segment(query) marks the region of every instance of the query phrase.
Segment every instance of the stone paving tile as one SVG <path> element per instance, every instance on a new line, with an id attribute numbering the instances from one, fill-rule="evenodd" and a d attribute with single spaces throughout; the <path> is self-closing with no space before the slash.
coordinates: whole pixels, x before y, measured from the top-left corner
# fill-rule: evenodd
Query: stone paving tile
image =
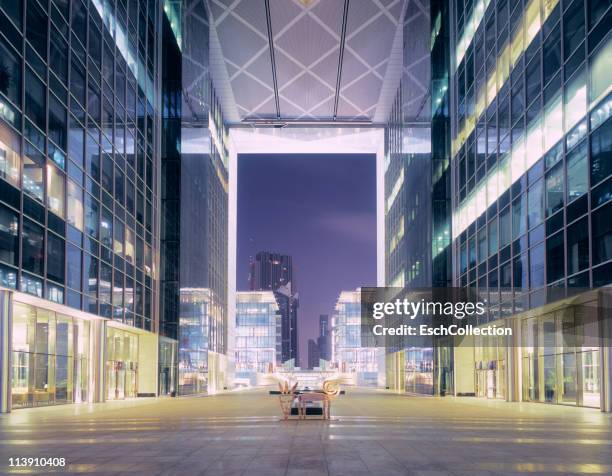
<path id="1" fill-rule="evenodd" d="M 0 475 L 19 472 L 6 466 L 9 456 L 66 456 L 68 468 L 21 468 L 20 473 L 139 475 L 290 476 L 383 475 L 466 476 L 521 475 L 612 474 L 612 416 L 590 409 L 533 404 L 515 404 L 466 398 L 413 398 L 386 393 L 350 390 L 335 402 L 332 409 L 334 420 L 278 421 L 278 401 L 262 392 L 236 392 L 207 398 L 157 399 L 15 411 L 0 417 Z"/>

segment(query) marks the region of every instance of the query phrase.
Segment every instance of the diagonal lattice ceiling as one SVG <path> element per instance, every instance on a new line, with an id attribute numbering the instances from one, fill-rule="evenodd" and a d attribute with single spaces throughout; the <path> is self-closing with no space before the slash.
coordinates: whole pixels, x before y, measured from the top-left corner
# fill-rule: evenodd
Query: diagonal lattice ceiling
<path id="1" fill-rule="evenodd" d="M 391 67 L 393 50 L 399 49 L 401 58 L 403 14 L 406 0 L 208 0 L 212 21 L 212 33 L 218 40 L 225 71 L 211 71 L 218 90 L 222 91 L 221 103 L 231 102 L 237 117 L 229 117 L 230 122 L 267 119 L 275 120 L 318 121 L 340 120 L 372 121 L 387 113 L 395 90 L 388 86 L 399 82 L 401 68 Z M 230 87 L 216 84 L 220 81 L 229 82 Z"/>

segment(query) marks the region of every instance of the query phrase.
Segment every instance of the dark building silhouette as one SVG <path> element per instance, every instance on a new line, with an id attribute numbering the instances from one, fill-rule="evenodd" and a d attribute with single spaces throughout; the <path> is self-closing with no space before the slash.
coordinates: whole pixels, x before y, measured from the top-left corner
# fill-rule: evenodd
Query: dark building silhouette
<path id="1" fill-rule="evenodd" d="M 257 253 L 255 259 L 250 262 L 249 286 L 251 291 L 273 291 L 277 301 L 282 318 L 282 330 L 281 361 L 285 362 L 294 358 L 295 366 L 299 366 L 297 312 L 299 305 L 299 299 L 295 285 L 292 264 L 292 256 L 262 251 Z"/>
<path id="2" fill-rule="evenodd" d="M 290 283 L 293 293 L 297 292 L 297 286 L 293 278 L 292 263 L 292 256 L 268 252 L 258 252 L 254 260 L 251 261 L 250 266 L 249 285 L 251 291 L 260 290 L 270 290 L 274 291 L 281 287 Z"/>
<path id="3" fill-rule="evenodd" d="M 326 360 L 331 360 L 331 343 L 330 338 L 329 315 L 325 314 L 321 314 L 319 320 L 319 335 L 317 339 L 317 343 L 319 354 L 319 358 Z"/>
<path id="4" fill-rule="evenodd" d="M 313 339 L 309 339 L 308 344 L 308 369 L 312 369 L 319 366 L 319 360 L 321 357 L 319 346 L 317 342 Z"/>

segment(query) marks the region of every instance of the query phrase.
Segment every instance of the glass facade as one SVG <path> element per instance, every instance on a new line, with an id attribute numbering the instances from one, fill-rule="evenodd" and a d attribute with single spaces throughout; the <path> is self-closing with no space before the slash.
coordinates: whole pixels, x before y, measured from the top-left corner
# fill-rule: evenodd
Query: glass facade
<path id="1" fill-rule="evenodd" d="M 167 70 L 164 94 L 165 105 L 164 120 L 167 127 L 164 136 L 163 166 L 164 170 L 162 232 L 164 250 L 163 291 L 165 296 L 163 321 L 168 330 L 178 321 L 179 363 L 179 394 L 213 392 L 226 386 L 223 354 L 227 353 L 228 315 L 228 147 L 228 133 L 213 86 L 208 64 L 208 13 L 204 2 L 192 0 L 185 4 L 181 29 L 173 28 L 173 34 L 182 53 L 168 49 L 166 57 L 172 56 L 174 63 L 180 56 L 180 75 Z M 176 307 L 177 290 L 181 303 Z M 172 16 L 181 9 L 174 9 Z"/>
<path id="2" fill-rule="evenodd" d="M 609 254 L 606 249 L 609 233 L 600 218 L 610 212 L 608 186 L 610 171 L 600 165 L 611 152 L 609 141 L 611 73 L 601 70 L 602 62 L 608 61 L 612 50 L 612 40 L 600 31 L 610 20 L 610 12 L 596 5 L 602 2 L 544 2 L 541 12 L 539 2 L 532 1 L 522 9 L 520 3 L 496 2 L 490 6 L 454 76 L 455 100 L 455 153 L 453 161 L 455 209 L 453 215 L 453 233 L 457 259 L 455 278 L 461 286 L 488 287 L 491 303 L 501 303 L 493 312 L 495 317 L 537 306 L 571 292 L 571 288 L 607 285 L 610 274 Z M 473 103 L 478 95 L 479 79 L 484 80 L 488 63 L 500 65 L 505 59 L 494 52 L 504 51 L 518 34 L 524 45 L 506 67 L 507 73 L 497 78 L 497 87 L 486 91 L 487 108 L 479 114 Z M 477 123 L 465 139 L 460 133 L 471 118 Z M 531 19 L 533 3 L 539 13 Z M 512 293 L 499 293 L 502 288 L 512 289 Z"/>
<path id="3" fill-rule="evenodd" d="M 594 407 L 600 407 L 600 397 L 602 385 L 600 369 L 600 357 L 601 349 L 597 338 L 598 332 L 598 322 L 593 317 L 593 308 L 581 306 L 571 306 L 556 312 L 551 312 L 522 320 L 521 334 L 526 344 L 521 349 L 522 383 L 522 401 L 530 401 Z"/>
<path id="4" fill-rule="evenodd" d="M 361 331 L 361 292 L 357 291 L 342 291 L 336 304 L 332 319 L 331 333 L 332 351 L 331 359 L 333 367 L 343 374 L 354 374 L 357 384 L 376 386 L 378 381 L 378 349 L 373 346 L 363 346 Z"/>
<path id="5" fill-rule="evenodd" d="M 0 257 L 0 280 L 4 286 L 148 330 L 154 329 L 155 278 L 157 193 L 157 88 L 156 83 L 158 2 L 153 0 L 145 2 L 105 1 L 44 2 L 16 0 L 0 4 L 2 75 L 0 86 L 0 217 L 3 221 Z"/>
<path id="6" fill-rule="evenodd" d="M 411 41 L 404 41 L 403 60 L 404 70 L 385 132 L 385 269 L 387 286 L 402 289 L 408 289 L 449 286 L 452 278 L 451 217 L 449 54 L 449 27 L 447 2 L 433 0 L 426 11 L 411 3 L 405 16 L 404 36 Z M 389 358 L 391 371 L 388 380 L 395 390 L 414 393 L 439 394 L 452 392 L 452 353 L 445 342 L 419 342 L 420 348 L 402 338 L 391 338 L 386 341 L 386 352 L 399 354 L 394 358 Z M 443 363 L 438 367 L 433 364 L 438 360 Z"/>
<path id="7" fill-rule="evenodd" d="M 82 319 L 75 318 L 22 303 L 15 303 L 13 307 L 12 389 L 12 408 L 45 406 L 66 403 L 77 403 L 89 401 L 90 322 Z"/>
<path id="8" fill-rule="evenodd" d="M 257 373 L 272 373 L 281 362 L 281 315 L 273 291 L 252 291 L 250 292 L 236 292 L 236 299 L 235 356 L 236 378 L 248 378 L 252 384 L 257 383 Z"/>
<path id="9" fill-rule="evenodd" d="M 600 343 L 576 341 L 580 335 L 598 336 L 599 330 L 585 327 L 574 305 L 557 312 L 548 311 L 551 304 L 612 282 L 611 230 L 602 217 L 612 214 L 610 187 L 612 170 L 606 166 L 612 154 L 612 77 L 609 66 L 612 53 L 612 12 L 609 2 L 576 0 L 474 1 L 455 0 L 452 4 L 452 46 L 455 52 L 451 78 L 452 158 L 452 199 L 453 276 L 455 285 L 474 289 L 489 306 L 488 321 L 514 324 L 521 341 L 519 362 L 513 363 L 512 342 L 476 342 L 474 349 L 475 395 L 483 397 L 600 407 Z M 507 382 L 519 375 L 523 375 L 516 391 Z"/>
<path id="10" fill-rule="evenodd" d="M 196 289 L 190 290 L 182 289 L 180 297 L 180 322 L 179 359 L 178 363 L 179 371 L 179 385 L 178 390 L 180 395 L 205 393 L 208 388 L 208 353 L 210 345 L 211 317 L 211 306 L 210 289 Z"/>

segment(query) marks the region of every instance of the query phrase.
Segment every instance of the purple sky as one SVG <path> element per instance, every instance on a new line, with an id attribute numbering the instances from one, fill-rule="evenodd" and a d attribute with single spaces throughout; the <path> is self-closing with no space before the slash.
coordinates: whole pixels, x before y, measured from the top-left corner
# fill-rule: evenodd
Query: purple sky
<path id="1" fill-rule="evenodd" d="M 300 357 L 304 368 L 307 364 L 307 341 L 318 334 L 318 319 L 320 314 L 331 314 L 340 291 L 376 284 L 376 200 L 375 155 L 291 155 L 268 154 L 264 155 L 240 155 L 238 161 L 238 187 L 237 290 L 248 290 L 248 265 L 250 257 L 262 250 L 290 254 L 293 258 L 294 273 L 300 297 L 300 307 L 298 312 Z"/>

